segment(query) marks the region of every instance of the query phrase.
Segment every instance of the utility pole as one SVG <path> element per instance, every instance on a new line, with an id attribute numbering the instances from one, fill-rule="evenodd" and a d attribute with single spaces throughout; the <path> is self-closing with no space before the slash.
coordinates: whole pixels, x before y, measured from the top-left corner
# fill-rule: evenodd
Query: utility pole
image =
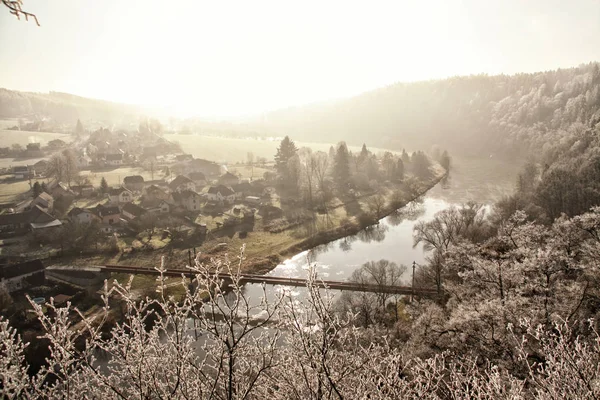
<path id="1" fill-rule="evenodd" d="M 412 288 L 411 299 L 411 303 L 413 302 L 414 294 L 414 289 L 415 275 L 415 271 L 416 263 L 417 262 L 413 261 L 412 268 Z"/>

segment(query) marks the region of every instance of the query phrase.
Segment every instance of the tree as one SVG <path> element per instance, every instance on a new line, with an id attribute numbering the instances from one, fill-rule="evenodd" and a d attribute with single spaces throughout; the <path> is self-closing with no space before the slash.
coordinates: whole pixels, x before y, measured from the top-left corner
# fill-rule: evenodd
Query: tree
<path id="1" fill-rule="evenodd" d="M 286 137 L 282 140 L 275 156 L 275 167 L 278 173 L 283 177 L 287 177 L 288 169 L 288 161 L 296 154 L 298 150 L 296 146 L 292 140 L 288 136 L 284 136 Z"/>
<path id="2" fill-rule="evenodd" d="M 411 161 L 414 175 L 420 179 L 424 180 L 430 178 L 431 176 L 430 166 L 431 164 L 429 160 L 423 152 L 419 151 L 412 154 Z"/>
<path id="3" fill-rule="evenodd" d="M 248 164 L 251 168 L 251 181 L 253 177 L 254 159 L 255 161 L 254 154 L 255 153 L 250 152 L 248 152 L 247 155 L 247 162 Z"/>
<path id="4" fill-rule="evenodd" d="M 108 192 L 109 189 L 108 184 L 106 180 L 105 177 L 103 177 L 101 178 L 100 187 L 100 192 L 103 194 L 109 193 Z"/>
<path id="5" fill-rule="evenodd" d="M 33 184 L 32 191 L 32 196 L 34 199 L 38 197 L 43 191 L 41 184 L 37 181 Z"/>
<path id="6" fill-rule="evenodd" d="M 350 167 L 349 160 L 350 156 L 345 142 L 340 142 L 337 147 L 337 150 L 335 154 L 334 168 L 333 172 L 334 178 L 339 189 L 344 192 L 348 190 L 348 186 L 350 182 Z"/>
<path id="7" fill-rule="evenodd" d="M 36 15 L 23 10 L 22 7 L 23 0 L 2 0 L 1 4 L 2 4 L 9 9 L 9 13 L 16 16 L 20 20 L 23 16 L 27 22 L 31 18 L 36 22 L 37 26 L 40 26 L 39 22 Z"/>
<path id="8" fill-rule="evenodd" d="M 450 169 L 451 163 L 451 159 L 447 151 L 445 149 L 444 151 L 441 155 L 439 161 L 441 166 L 447 171 L 451 170 Z"/>
<path id="9" fill-rule="evenodd" d="M 369 197 L 367 201 L 367 205 L 370 211 L 378 221 L 381 216 L 382 216 L 382 212 L 386 204 L 386 200 L 385 196 L 380 193 L 376 193 L 375 195 Z"/>
<path id="10" fill-rule="evenodd" d="M 77 160 L 75 154 L 73 150 L 69 148 L 62 151 L 62 161 L 64 164 L 63 171 L 64 169 L 64 177 L 69 187 L 71 186 L 71 182 L 78 176 L 79 172 L 77 164 Z"/>
<path id="11" fill-rule="evenodd" d="M 398 181 L 402 181 L 404 180 L 404 176 L 405 170 L 404 163 L 401 157 L 397 159 L 396 170 L 396 178 Z"/>
<path id="12" fill-rule="evenodd" d="M 75 129 L 75 134 L 78 136 L 80 136 L 84 134 L 85 132 L 85 130 L 80 120 L 78 118 Z"/>

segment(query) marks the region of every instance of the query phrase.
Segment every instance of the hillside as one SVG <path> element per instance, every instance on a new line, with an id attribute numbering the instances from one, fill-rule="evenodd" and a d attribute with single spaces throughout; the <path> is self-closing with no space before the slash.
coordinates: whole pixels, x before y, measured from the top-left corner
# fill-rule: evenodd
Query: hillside
<path id="1" fill-rule="evenodd" d="M 81 97 L 70 94 L 57 92 L 41 93 L 21 92 L 0 88 L 0 118 L 24 118 L 41 120 L 49 119 L 59 124 L 66 124 L 73 125 L 76 120 L 91 121 L 106 125 L 125 125 L 138 122 L 138 116 L 144 112 L 140 107 Z"/>
<path id="2" fill-rule="evenodd" d="M 291 108 L 268 113 L 260 124 L 263 129 L 292 135 L 300 140 L 344 140 L 355 145 L 367 140 L 374 145 L 388 148 L 417 147 L 426 148 L 435 144 L 456 152 L 516 153 L 527 154 L 533 147 L 537 151 L 548 142 L 559 140 L 563 133 L 579 124 L 589 126 L 600 121 L 600 71 L 598 63 L 591 63 L 580 67 L 528 74 L 490 76 L 480 75 L 411 83 L 398 83 L 351 98 L 331 103 Z"/>

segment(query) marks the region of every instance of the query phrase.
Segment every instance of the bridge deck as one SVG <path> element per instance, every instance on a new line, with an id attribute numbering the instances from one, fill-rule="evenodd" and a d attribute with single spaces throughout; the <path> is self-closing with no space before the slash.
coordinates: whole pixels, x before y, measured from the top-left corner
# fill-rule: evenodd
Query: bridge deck
<path id="1" fill-rule="evenodd" d="M 413 294 L 423 296 L 432 296 L 437 294 L 437 290 L 428 288 L 414 288 L 407 286 L 390 286 L 371 284 L 362 284 L 350 282 L 334 281 L 327 280 L 321 281 L 319 280 L 314 283 L 319 287 L 327 288 L 335 290 L 341 290 L 408 295 Z M 241 274 L 240 279 L 242 283 L 262 283 L 276 285 L 302 287 L 306 287 L 306 279 L 298 278 L 290 278 L 265 275 L 247 274 Z M 158 271 L 152 268 L 146 268 L 134 266 L 107 265 L 99 267 L 105 272 L 110 272 L 134 274 L 143 274 L 158 275 Z M 194 275 L 194 272 L 188 269 L 170 269 L 165 272 L 165 276 L 189 276 Z M 217 276 L 225 281 L 231 281 L 231 275 L 226 273 L 222 273 Z"/>

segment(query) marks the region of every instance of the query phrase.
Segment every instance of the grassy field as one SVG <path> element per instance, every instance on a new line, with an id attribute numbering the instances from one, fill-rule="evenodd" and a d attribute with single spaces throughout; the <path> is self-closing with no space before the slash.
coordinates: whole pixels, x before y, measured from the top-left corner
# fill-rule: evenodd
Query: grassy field
<path id="1" fill-rule="evenodd" d="M 0 183 L 0 203 L 7 203 L 16 200 L 17 196 L 30 190 L 29 181 L 24 180 L 22 181 L 16 181 L 8 183 Z"/>
<path id="2" fill-rule="evenodd" d="M 0 147 L 10 147 L 12 144 L 17 143 L 25 146 L 29 143 L 38 142 L 45 146 L 50 141 L 56 139 L 60 139 L 66 142 L 71 142 L 74 136 L 67 134 L 31 131 L 20 131 L 4 130 L 0 129 Z"/>
<path id="3" fill-rule="evenodd" d="M 99 186 L 103 176 L 105 178 L 109 186 L 118 186 L 122 184 L 124 177 L 132 175 L 140 175 L 144 177 L 144 180 L 151 180 L 152 176 L 151 172 L 138 167 L 121 167 L 119 168 L 93 171 L 87 170 L 81 171 L 80 175 L 88 177 L 94 186 Z M 160 179 L 164 177 L 161 172 L 155 171 L 154 174 L 154 179 Z"/>
<path id="4" fill-rule="evenodd" d="M 187 152 L 198 158 L 202 158 L 223 163 L 228 163 L 243 162 L 247 161 L 247 153 L 252 152 L 255 158 L 264 157 L 269 161 L 273 160 L 276 150 L 280 143 L 280 140 L 239 139 L 194 135 L 187 135 L 167 134 L 163 136 L 168 140 L 180 143 L 182 148 Z M 331 145 L 330 143 L 320 143 L 296 142 L 297 147 L 308 147 L 316 151 L 323 151 L 328 152 Z M 354 152 L 360 151 L 360 147 L 350 146 L 349 149 Z M 385 150 L 375 148 L 370 148 L 371 151 L 377 153 Z"/>

